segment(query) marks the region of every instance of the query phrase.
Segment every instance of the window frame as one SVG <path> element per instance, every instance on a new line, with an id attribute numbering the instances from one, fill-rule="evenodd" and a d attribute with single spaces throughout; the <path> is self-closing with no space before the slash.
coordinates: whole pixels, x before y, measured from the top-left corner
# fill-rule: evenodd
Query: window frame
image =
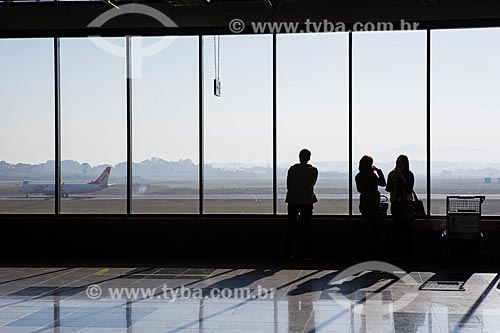
<path id="1" fill-rule="evenodd" d="M 194 214 L 167 214 L 163 213 L 143 214 L 132 214 L 132 113 L 132 82 L 127 74 L 126 91 L 127 137 L 123 139 L 127 141 L 127 213 L 113 214 L 106 214 L 106 216 L 143 216 L 188 217 L 219 216 L 223 217 L 244 216 L 275 217 L 279 216 L 277 210 L 278 197 L 277 192 L 277 103 L 277 51 L 277 34 L 267 34 L 272 36 L 272 81 L 272 126 L 273 132 L 272 136 L 273 174 L 272 187 L 273 208 L 271 214 L 211 214 L 204 213 L 204 129 L 204 90 L 203 76 L 204 72 L 203 55 L 203 37 L 209 34 L 190 34 L 198 38 L 198 130 L 199 140 L 198 144 L 199 160 L 199 212 Z M 82 215 L 87 216 L 101 216 L 102 214 L 89 213 L 81 214 L 61 213 L 61 113 L 60 78 L 61 74 L 60 61 L 60 37 L 53 37 L 54 89 L 54 118 L 55 186 L 54 212 L 46 214 L 14 214 L 17 216 L 21 215 L 74 216 Z M 432 78 L 431 65 L 432 54 L 431 43 L 432 32 L 437 29 L 426 28 L 426 47 L 426 72 L 421 74 L 426 76 L 426 159 L 427 219 L 442 219 L 443 215 L 432 215 L 431 164 L 431 152 L 432 144 L 431 139 L 432 115 L 431 104 L 432 100 L 431 91 Z M 315 215 L 321 218 L 342 218 L 346 219 L 359 218 L 358 215 L 353 214 L 353 197 L 356 193 L 353 188 L 353 158 L 352 154 L 353 136 L 352 129 L 353 125 L 352 120 L 353 111 L 352 106 L 352 98 L 353 94 L 352 79 L 353 54 L 352 45 L 352 32 L 349 32 L 348 45 L 348 78 L 346 83 L 348 87 L 348 127 L 349 190 L 349 209 L 348 214 L 340 215 Z M 126 72 L 130 70 L 131 62 L 130 37 L 125 36 L 126 40 Z M 500 215 L 484 216 L 485 220 L 498 220 Z M 10 213 L 0 215 L 6 217 Z M 477 29 L 464 27 L 464 29 Z"/>

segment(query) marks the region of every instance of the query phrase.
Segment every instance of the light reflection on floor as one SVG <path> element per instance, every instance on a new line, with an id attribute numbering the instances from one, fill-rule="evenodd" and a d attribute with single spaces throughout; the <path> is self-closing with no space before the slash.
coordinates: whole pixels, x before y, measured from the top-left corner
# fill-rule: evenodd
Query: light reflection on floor
<path id="1" fill-rule="evenodd" d="M 455 274 L 439 272 L 440 280 L 457 281 L 463 276 L 465 290 L 418 290 L 422 283 L 439 275 L 433 272 L 411 271 L 409 275 L 413 282 L 403 281 L 401 272 L 394 275 L 380 272 L 364 272 L 336 281 L 335 276 L 342 270 L 298 269 L 287 268 L 271 269 L 228 269 L 171 267 L 161 268 L 0 268 L 0 332 L 139 332 L 370 332 L 500 332 L 500 302 L 499 275 L 495 273 L 470 273 Z M 138 294 L 111 298 L 110 289 L 115 290 L 153 291 L 147 299 Z M 87 293 L 89 286 L 99 286 L 102 294 L 94 299 Z M 236 294 L 244 289 L 250 294 Z"/>

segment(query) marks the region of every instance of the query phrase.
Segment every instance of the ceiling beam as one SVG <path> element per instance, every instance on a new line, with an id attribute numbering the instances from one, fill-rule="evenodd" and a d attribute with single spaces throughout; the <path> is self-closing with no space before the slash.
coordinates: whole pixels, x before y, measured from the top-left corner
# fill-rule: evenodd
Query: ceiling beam
<path id="1" fill-rule="evenodd" d="M 136 14 L 120 15 L 97 28 L 87 27 L 96 17 L 111 9 L 119 11 L 102 2 L 67 2 L 5 3 L 0 6 L 0 37 L 27 37 L 32 36 L 43 37 L 74 37 L 92 35 L 121 36 L 126 35 L 163 35 L 212 33 L 215 29 L 222 34 L 231 33 L 227 26 L 235 17 L 247 23 L 247 28 L 243 33 L 252 33 L 249 22 L 269 21 L 282 22 L 304 22 L 308 19 L 318 21 L 342 22 L 347 24 L 347 29 L 353 22 L 399 22 L 403 20 L 420 22 L 419 29 L 432 28 L 490 27 L 500 25 L 500 1 L 478 0 L 474 2 L 460 0 L 439 2 L 434 5 L 426 5 L 417 0 L 394 2 L 386 6 L 368 0 L 356 1 L 355 5 L 348 5 L 344 2 L 336 7 L 333 0 L 327 5 L 318 7 L 307 6 L 308 1 L 312 4 L 312 0 L 298 1 L 289 0 L 279 11 L 270 11 L 260 2 L 236 1 L 232 3 L 212 3 L 202 6 L 171 6 L 164 2 L 142 2 L 166 15 L 175 23 L 176 27 L 164 27 L 157 21 L 146 16 Z M 275 7 L 282 5 L 281 1 L 273 3 Z"/>

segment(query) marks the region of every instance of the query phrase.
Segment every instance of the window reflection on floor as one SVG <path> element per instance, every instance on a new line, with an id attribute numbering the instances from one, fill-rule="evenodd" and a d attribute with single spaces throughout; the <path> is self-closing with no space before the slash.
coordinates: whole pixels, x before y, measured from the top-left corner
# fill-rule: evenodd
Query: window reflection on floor
<path id="1" fill-rule="evenodd" d="M 437 275 L 431 272 L 414 271 L 410 273 L 415 284 L 401 283 L 403 271 L 392 275 L 379 272 L 362 272 L 344 279 L 336 280 L 339 270 L 248 269 L 179 268 L 132 269 L 120 268 L 20 268 L 0 268 L 0 284 L 1 332 L 67 332 L 155 332 L 159 331 L 176 332 L 236 332 L 399 332 L 494 331 L 498 326 L 498 309 L 500 305 L 499 278 L 498 273 L 473 273 L 468 275 L 464 291 L 440 291 L 418 290 L 419 285 Z M 112 297 L 111 290 L 154 290 L 148 297 Z M 243 296 L 224 294 L 223 290 L 236 290 L 247 287 L 251 294 Z M 101 296 L 92 300 L 88 290 L 98 286 L 102 292 Z M 163 296 L 163 285 L 178 294 L 175 299 Z M 400 300 L 411 291 L 417 295 L 402 307 Z M 273 297 L 263 298 L 265 288 L 273 291 Z"/>

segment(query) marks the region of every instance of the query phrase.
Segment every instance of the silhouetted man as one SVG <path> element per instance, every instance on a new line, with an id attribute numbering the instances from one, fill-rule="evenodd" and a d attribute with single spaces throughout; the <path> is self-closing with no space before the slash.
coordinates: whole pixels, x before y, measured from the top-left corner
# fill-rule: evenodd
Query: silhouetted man
<path id="1" fill-rule="evenodd" d="M 311 219 L 313 210 L 313 204 L 318 201 L 314 192 L 314 186 L 317 180 L 318 174 L 318 169 L 308 163 L 311 156 L 310 150 L 304 149 L 299 152 L 300 163 L 294 165 L 289 168 L 287 178 L 287 193 L 285 201 L 288 203 L 288 248 L 290 259 L 303 255 L 307 258 L 311 257 L 312 235 Z M 300 221 L 297 219 L 300 215 Z"/>

